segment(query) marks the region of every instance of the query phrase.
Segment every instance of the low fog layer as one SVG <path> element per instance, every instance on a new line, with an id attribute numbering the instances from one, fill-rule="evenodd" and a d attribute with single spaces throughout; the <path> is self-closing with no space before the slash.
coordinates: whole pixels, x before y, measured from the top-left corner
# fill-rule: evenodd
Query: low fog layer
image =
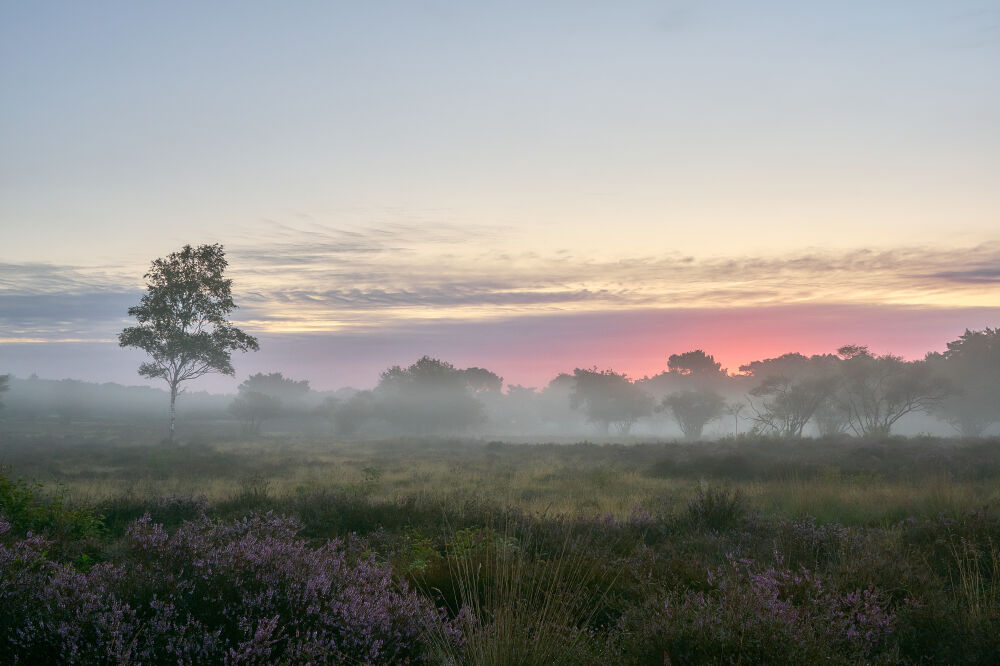
<path id="1" fill-rule="evenodd" d="M 201 392 L 193 381 L 177 399 L 180 434 L 193 435 L 205 429 L 245 437 L 297 432 L 351 439 L 371 439 L 410 436 L 619 438 L 624 437 L 699 439 L 753 433 L 791 438 L 822 435 L 947 434 L 975 437 L 997 432 L 1000 415 L 1000 332 L 993 329 L 968 332 L 948 344 L 948 350 L 915 362 L 873 353 L 863 346 L 844 346 L 835 353 L 808 357 L 795 353 L 745 364 L 733 375 L 701 349 L 670 356 L 663 372 L 635 380 L 610 369 L 578 368 L 557 375 L 541 388 L 507 384 L 489 368 L 461 368 L 426 355 L 407 367 L 393 366 L 382 373 L 374 390 L 312 391 L 308 378 L 289 378 L 277 371 L 246 376 L 236 395 Z M 155 388 L 7 376 L 0 421 L 6 430 L 44 423 L 72 425 L 124 422 L 158 424 L 167 420 L 168 392 Z"/>

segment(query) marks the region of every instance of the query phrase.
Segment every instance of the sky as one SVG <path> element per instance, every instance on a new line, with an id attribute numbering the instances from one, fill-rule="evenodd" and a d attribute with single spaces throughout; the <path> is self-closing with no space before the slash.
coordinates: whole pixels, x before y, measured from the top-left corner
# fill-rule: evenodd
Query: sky
<path id="1" fill-rule="evenodd" d="M 669 354 L 702 347 L 729 367 L 789 351 L 825 353 L 852 342 L 918 359 L 966 330 L 1000 325 L 1000 4 L 982 1 L 792 2 L 175 2 L 0 3 L 0 349 L 0 372 L 137 384 L 140 355 L 115 344 L 150 262 L 188 244 L 223 243 L 230 263 L 239 325 L 261 339 L 261 352 L 235 358 L 236 378 L 204 378 L 200 387 L 229 391 L 250 372 L 279 371 L 320 388 L 372 386 L 383 368 L 430 354 L 458 364 L 490 367 L 512 383 L 541 386 L 559 371 L 597 365 L 639 377 L 663 370 Z"/>

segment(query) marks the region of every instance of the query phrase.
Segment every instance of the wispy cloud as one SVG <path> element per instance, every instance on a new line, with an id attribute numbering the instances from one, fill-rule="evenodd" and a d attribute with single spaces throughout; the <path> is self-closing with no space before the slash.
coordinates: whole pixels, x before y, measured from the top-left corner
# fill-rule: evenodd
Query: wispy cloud
<path id="1" fill-rule="evenodd" d="M 932 274 L 930 277 L 962 283 L 979 284 L 1000 284 L 1000 261 L 991 266 L 983 266 L 967 269 L 943 271 Z"/>
<path id="2" fill-rule="evenodd" d="M 772 256 L 694 257 L 679 252 L 608 260 L 556 249 L 530 252 L 505 249 L 519 246 L 506 229 L 440 224 L 393 224 L 375 229 L 333 228 L 312 224 L 299 228 L 275 223 L 260 232 L 226 245 L 240 309 L 235 316 L 248 327 L 259 332 L 374 330 L 404 328 L 420 321 L 479 321 L 598 312 L 700 308 L 750 308 L 786 305 L 839 304 L 938 307 L 993 307 L 1000 302 L 1000 241 L 963 248 L 905 247 L 883 250 L 861 249 L 845 251 L 814 249 Z M 119 267 L 91 267 L 0 263 L 0 326 L 3 338 L 112 338 L 125 322 L 127 308 L 139 299 L 142 277 Z"/>
<path id="3" fill-rule="evenodd" d="M 59 293 L 64 294 L 98 293 L 112 291 L 120 291 L 123 285 L 136 286 L 141 283 L 140 276 L 131 276 L 119 268 L 109 267 L 87 267 L 35 262 L 29 263 L 10 263 L 0 262 L 0 295 L 9 293 L 22 295 Z"/>
<path id="4" fill-rule="evenodd" d="M 234 270 L 247 292 L 245 316 L 261 327 L 292 331 L 297 318 L 305 331 L 369 325 L 378 327 L 422 319 L 474 319 L 637 308 L 754 307 L 788 304 L 835 303 L 940 306 L 993 306 L 1000 298 L 994 271 L 1000 260 L 1000 242 L 964 248 L 905 247 L 888 250 L 859 249 L 846 251 L 816 249 L 775 256 L 725 257 L 692 257 L 679 253 L 632 257 L 610 261 L 576 255 L 567 251 L 523 252 L 485 249 L 489 231 L 454 228 L 432 236 L 420 227 L 400 227 L 384 234 L 357 235 L 335 230 L 313 230 L 308 241 L 292 238 L 269 248 L 265 261 L 255 261 L 261 249 L 234 247 Z"/>

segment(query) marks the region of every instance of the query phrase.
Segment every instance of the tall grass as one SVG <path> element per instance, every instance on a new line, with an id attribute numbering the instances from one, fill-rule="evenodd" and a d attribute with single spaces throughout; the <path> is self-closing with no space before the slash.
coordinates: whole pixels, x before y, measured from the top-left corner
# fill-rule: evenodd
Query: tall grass
<path id="1" fill-rule="evenodd" d="M 982 547 L 965 538 L 949 541 L 949 551 L 954 559 L 955 573 L 952 577 L 952 586 L 957 596 L 971 619 L 978 621 L 1000 614 L 1000 549 L 991 539 Z"/>
<path id="2" fill-rule="evenodd" d="M 591 623 L 614 579 L 594 581 L 599 574 L 584 555 L 586 544 L 567 530 L 557 550 L 546 552 L 527 523 L 512 517 L 498 529 L 490 528 L 452 532 L 447 542 L 445 558 L 452 589 L 430 591 L 451 603 L 456 626 L 463 633 L 464 643 L 460 648 L 443 634 L 434 642 L 443 663 L 481 666 L 563 664 L 594 663 L 596 651 Z M 598 585 L 595 599 L 594 582 Z"/>

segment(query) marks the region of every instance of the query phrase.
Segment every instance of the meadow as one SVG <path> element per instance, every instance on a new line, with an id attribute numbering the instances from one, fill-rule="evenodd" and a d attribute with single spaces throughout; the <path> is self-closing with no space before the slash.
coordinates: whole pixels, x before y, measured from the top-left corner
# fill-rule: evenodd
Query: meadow
<path id="1" fill-rule="evenodd" d="M 210 430 L 168 445 L 140 427 L 7 430 L 0 445 L 0 563 L 1 660 L 11 663 L 399 663 L 539 664 L 634 663 L 998 663 L 1000 651 L 1000 440 L 915 437 L 784 439 L 750 436 L 684 443 L 633 439 L 543 442 L 413 438 L 376 441 L 337 441 L 320 434 L 278 434 L 240 439 Z"/>

